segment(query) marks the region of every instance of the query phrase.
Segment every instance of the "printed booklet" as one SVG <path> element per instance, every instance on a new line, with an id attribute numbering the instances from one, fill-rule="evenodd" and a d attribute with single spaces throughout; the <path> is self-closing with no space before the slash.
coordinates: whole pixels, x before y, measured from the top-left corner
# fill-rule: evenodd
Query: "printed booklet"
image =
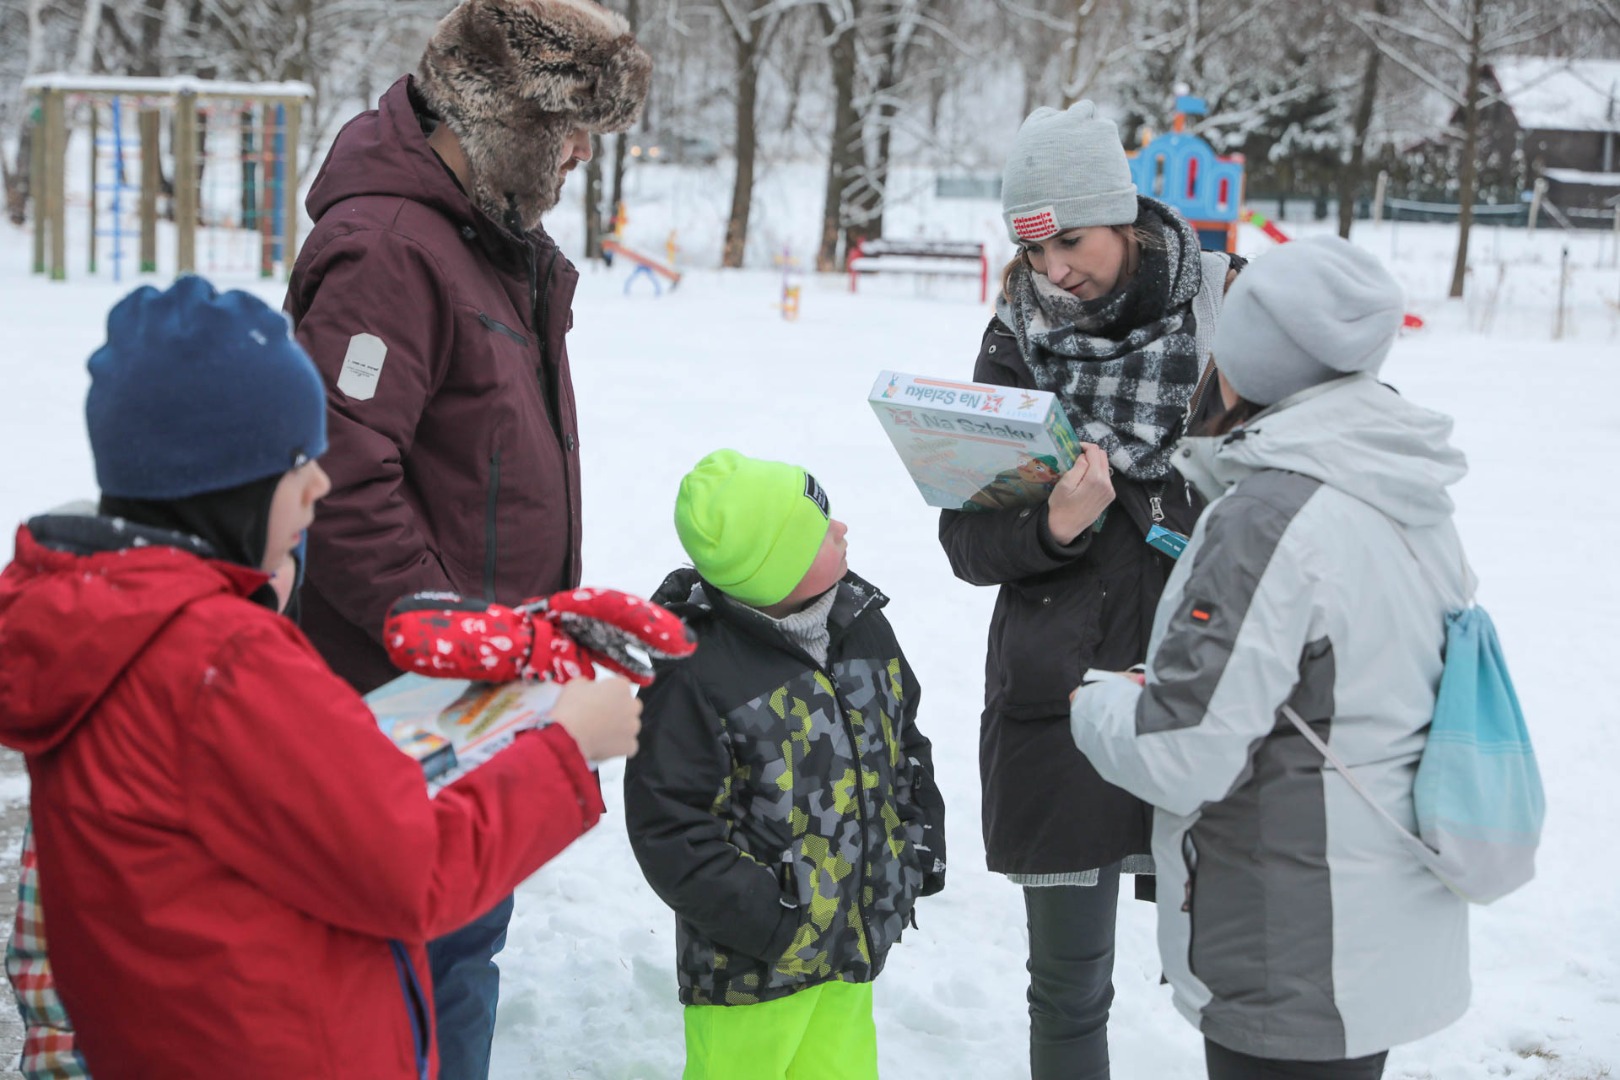
<path id="1" fill-rule="evenodd" d="M 374 690 L 364 698 L 382 730 L 405 753 L 421 764 L 432 795 L 510 745 L 517 734 L 541 723 L 560 694 L 561 686 L 551 682 L 482 683 L 451 679 L 437 679 L 408 673 Z"/>
<path id="2" fill-rule="evenodd" d="M 1044 501 L 1057 481 L 1080 456 L 1080 441 L 1054 395 L 1044 391 L 965 383 L 884 370 L 874 386 L 868 399 L 927 504 L 947 509 L 973 511 L 1033 505 Z"/>

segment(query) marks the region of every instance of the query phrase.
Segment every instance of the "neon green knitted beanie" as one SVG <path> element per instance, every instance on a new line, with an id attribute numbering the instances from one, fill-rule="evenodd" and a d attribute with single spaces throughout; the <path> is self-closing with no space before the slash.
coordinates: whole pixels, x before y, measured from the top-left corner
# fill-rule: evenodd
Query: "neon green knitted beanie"
<path id="1" fill-rule="evenodd" d="M 675 505 L 675 524 L 682 546 L 703 578 L 730 596 L 750 606 L 763 607 L 781 602 L 801 582 L 813 563 L 831 524 L 827 497 L 813 476 L 798 466 L 752 458 L 724 448 L 707 455 L 682 479 Z"/>

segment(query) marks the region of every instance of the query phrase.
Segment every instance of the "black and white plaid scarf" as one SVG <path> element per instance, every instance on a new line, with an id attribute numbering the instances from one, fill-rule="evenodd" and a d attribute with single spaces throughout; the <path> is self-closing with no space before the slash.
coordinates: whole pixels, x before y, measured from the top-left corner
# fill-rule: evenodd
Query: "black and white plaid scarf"
<path id="1" fill-rule="evenodd" d="M 1037 387 L 1056 394 L 1081 439 L 1101 446 L 1115 470 L 1135 480 L 1156 480 L 1167 475 L 1181 421 L 1202 373 L 1192 301 L 1204 282 L 1198 238 L 1189 225 L 1161 202 L 1139 195 L 1138 228 L 1159 237 L 1162 243 L 1141 246 L 1137 270 L 1124 287 L 1096 300 L 1084 301 L 1062 290 L 1022 262 L 1012 271 L 1006 295 L 998 301 L 997 314 L 1013 333 Z"/>

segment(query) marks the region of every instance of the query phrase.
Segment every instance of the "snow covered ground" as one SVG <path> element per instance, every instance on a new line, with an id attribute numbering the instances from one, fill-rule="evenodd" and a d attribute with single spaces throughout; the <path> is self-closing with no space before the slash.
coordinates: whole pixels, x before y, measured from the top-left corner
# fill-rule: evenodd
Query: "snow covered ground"
<path id="1" fill-rule="evenodd" d="M 894 952 L 876 993 L 883 1074 L 892 1080 L 1025 1076 L 1025 935 L 1020 890 L 983 870 L 976 757 L 984 640 L 993 594 L 955 581 L 935 540 L 935 516 L 919 500 L 863 399 L 881 367 L 966 377 L 988 314 L 967 282 L 874 282 L 852 297 L 841 278 L 808 279 L 799 322 L 780 319 L 775 273 L 694 271 L 674 294 L 621 296 L 625 271 L 586 267 L 570 343 L 580 404 L 586 491 L 586 582 L 648 592 L 682 559 L 669 517 L 678 477 L 704 453 L 721 445 L 807 464 L 829 490 L 835 515 L 850 524 L 851 564 L 891 595 L 890 615 L 924 686 L 922 715 L 950 808 L 950 886 L 920 906 L 920 924 Z M 1539 879 L 1473 919 L 1475 1005 L 1453 1028 L 1390 1054 L 1389 1077 L 1442 1080 L 1494 1077 L 1594 1080 L 1620 1068 L 1620 881 L 1616 860 L 1620 749 L 1620 586 L 1608 547 L 1620 524 L 1610 466 L 1620 448 L 1620 278 L 1613 237 L 1477 233 L 1474 296 L 1458 304 L 1444 301 L 1454 234 L 1442 226 L 1357 227 L 1357 240 L 1390 261 L 1428 327 L 1401 340 L 1385 372 L 1410 397 L 1453 414 L 1473 471 L 1456 490 L 1460 524 L 1516 673 L 1548 782 L 1549 814 Z M 618 766 L 602 770 L 610 812 L 599 827 L 522 888 L 505 955 L 496 1077 L 673 1078 L 682 1063 L 681 1015 L 674 988 L 672 918 L 642 881 L 623 835 Z M 82 276 L 58 285 L 28 276 L 26 235 L 0 231 L 0 522 L 10 522 L 95 489 L 82 418 L 86 357 L 102 339 L 105 311 L 126 288 Z M 1200 1041 L 1160 987 L 1151 906 L 1122 900 L 1112 1040 L 1116 1076 L 1129 1080 L 1202 1077 Z M 676 223 L 694 260 L 713 262 L 715 180 L 667 170 L 663 195 L 632 208 L 631 241 L 656 251 Z M 918 206 L 895 216 L 899 233 L 995 238 L 993 203 Z M 771 241 L 806 250 L 819 194 L 809 173 L 763 203 L 767 221 L 794 221 Z M 1567 339 L 1551 341 L 1561 245 L 1569 242 L 1574 265 Z M 279 305 L 280 283 L 233 280 Z M 577 247 L 576 213 L 563 209 L 558 233 Z M 1243 249 L 1262 258 L 1270 241 L 1245 232 Z M 16 803 L 25 789 L 5 782 L 0 797 Z"/>

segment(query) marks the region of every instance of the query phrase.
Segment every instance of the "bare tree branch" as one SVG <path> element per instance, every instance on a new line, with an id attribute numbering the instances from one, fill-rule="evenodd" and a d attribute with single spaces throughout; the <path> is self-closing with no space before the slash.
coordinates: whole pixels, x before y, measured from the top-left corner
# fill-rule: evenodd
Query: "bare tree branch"
<path id="1" fill-rule="evenodd" d="M 1467 24 L 1456 17 L 1454 13 L 1441 3 L 1436 0 L 1421 0 L 1424 6 L 1443 24 L 1450 29 L 1459 41 L 1466 43 L 1470 36 L 1471 32 Z"/>

